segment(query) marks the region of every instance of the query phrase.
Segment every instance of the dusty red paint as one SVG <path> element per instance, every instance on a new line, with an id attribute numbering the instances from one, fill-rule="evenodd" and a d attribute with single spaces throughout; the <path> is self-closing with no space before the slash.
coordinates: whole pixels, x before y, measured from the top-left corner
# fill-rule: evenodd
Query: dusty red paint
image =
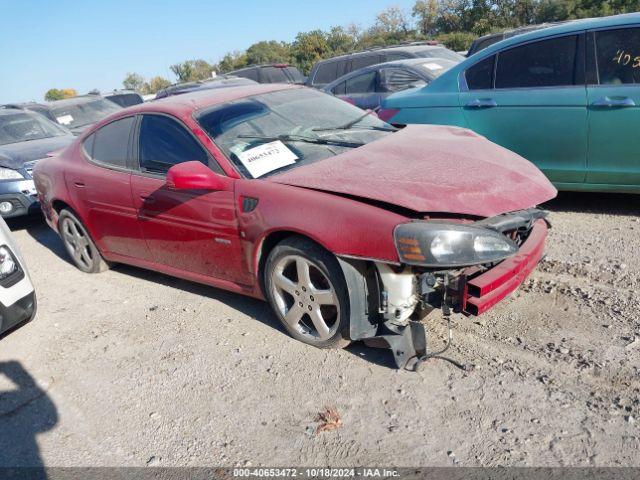
<path id="1" fill-rule="evenodd" d="M 338 156 L 271 177 L 271 181 L 353 195 L 404 207 L 419 212 L 437 212 L 463 214 L 487 217 L 540 204 L 555 197 L 558 192 L 535 166 L 521 157 L 467 130 L 454 127 L 412 125 L 394 134 Z"/>
<path id="2" fill-rule="evenodd" d="M 446 127 L 409 127 L 384 139 L 335 157 L 268 179 L 244 180 L 192 117 L 197 110 L 255 94 L 300 87 L 277 85 L 253 85 L 177 96 L 125 109 L 92 128 L 58 156 L 39 162 L 33 174 L 47 220 L 55 230 L 58 224 L 53 202 L 63 202 L 77 213 L 107 260 L 131 264 L 245 294 L 262 297 L 257 269 L 263 241 L 275 232 L 291 232 L 309 237 L 336 254 L 398 263 L 392 232 L 395 226 L 412 218 L 391 208 L 360 201 L 356 197 L 373 199 L 418 212 L 451 215 L 488 216 L 533 206 L 554 196 L 556 192 L 542 174 L 527 161 L 465 130 Z M 171 114 L 195 134 L 217 160 L 226 174 L 220 181 L 224 187 L 216 191 L 194 191 L 169 189 L 164 179 L 134 172 L 112 170 L 90 163 L 81 149 L 83 139 L 105 123 L 123 116 L 147 112 Z M 258 199 L 257 207 L 250 212 L 242 211 L 242 197 Z"/>

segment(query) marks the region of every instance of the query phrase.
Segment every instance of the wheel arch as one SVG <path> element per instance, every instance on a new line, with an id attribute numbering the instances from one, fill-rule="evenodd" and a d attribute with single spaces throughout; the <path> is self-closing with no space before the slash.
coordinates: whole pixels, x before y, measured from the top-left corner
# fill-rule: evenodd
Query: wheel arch
<path id="1" fill-rule="evenodd" d="M 378 303 L 374 296 L 377 289 L 373 286 L 377 279 L 373 273 L 375 269 L 373 260 L 359 259 L 344 257 L 336 254 L 311 236 L 295 230 L 282 229 L 272 231 L 264 235 L 256 248 L 255 269 L 258 284 L 263 296 L 267 298 L 265 287 L 265 266 L 270 253 L 279 243 L 288 238 L 295 237 L 303 238 L 316 244 L 335 256 L 346 281 L 349 292 L 350 313 L 349 332 L 343 332 L 351 341 L 375 336 L 377 329 L 376 314 Z"/>

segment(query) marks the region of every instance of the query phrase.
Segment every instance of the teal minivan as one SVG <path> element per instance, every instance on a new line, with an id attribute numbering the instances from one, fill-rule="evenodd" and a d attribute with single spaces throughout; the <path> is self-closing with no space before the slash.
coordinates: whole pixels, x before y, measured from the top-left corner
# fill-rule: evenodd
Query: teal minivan
<path id="1" fill-rule="evenodd" d="M 597 19 L 579 20 L 510 38 L 495 44 L 462 62 L 423 88 L 406 90 L 392 95 L 383 102 L 379 118 L 397 125 L 417 123 L 454 125 L 471 129 L 500 145 L 514 151 L 537 165 L 560 190 L 608 191 L 640 193 L 640 12 Z"/>

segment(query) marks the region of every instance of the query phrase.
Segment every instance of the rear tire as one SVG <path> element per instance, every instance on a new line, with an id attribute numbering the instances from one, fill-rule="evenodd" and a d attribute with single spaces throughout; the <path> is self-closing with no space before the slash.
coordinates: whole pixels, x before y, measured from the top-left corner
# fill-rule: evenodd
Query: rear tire
<path id="1" fill-rule="evenodd" d="M 343 273 L 335 256 L 314 242 L 301 237 L 290 237 L 277 244 L 267 258 L 264 273 L 266 296 L 280 322 L 291 336 L 307 344 L 320 348 L 345 348 L 351 341 L 344 337 L 345 332 L 349 332 L 350 308 L 347 285 Z"/>
<path id="2" fill-rule="evenodd" d="M 97 273 L 108 270 L 109 266 L 106 261 L 102 258 L 101 254 L 82 223 L 74 213 L 67 209 L 63 209 L 59 214 L 58 228 L 61 239 L 72 261 L 77 268 L 86 273 Z"/>

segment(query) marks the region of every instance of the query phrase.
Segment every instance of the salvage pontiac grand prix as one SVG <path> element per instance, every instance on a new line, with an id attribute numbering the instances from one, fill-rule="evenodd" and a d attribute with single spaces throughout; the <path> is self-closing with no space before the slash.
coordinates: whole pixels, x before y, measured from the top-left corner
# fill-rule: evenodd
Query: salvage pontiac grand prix
<path id="1" fill-rule="evenodd" d="M 416 344 L 416 319 L 438 309 L 479 316 L 517 288 L 542 257 L 547 228 L 544 212 L 535 206 L 556 196 L 556 190 L 533 164 L 466 129 L 441 126 L 410 126 L 399 130 L 339 99 L 305 87 L 278 85 L 253 85 L 181 95 L 124 109 L 93 126 L 58 156 L 39 162 L 33 175 L 48 224 L 58 232 L 76 267 L 91 274 L 117 261 L 267 300 L 286 330 L 296 339 L 320 348 L 343 347 L 354 340 L 383 338 L 392 349 L 397 363 L 401 367 L 424 348 Z"/>

